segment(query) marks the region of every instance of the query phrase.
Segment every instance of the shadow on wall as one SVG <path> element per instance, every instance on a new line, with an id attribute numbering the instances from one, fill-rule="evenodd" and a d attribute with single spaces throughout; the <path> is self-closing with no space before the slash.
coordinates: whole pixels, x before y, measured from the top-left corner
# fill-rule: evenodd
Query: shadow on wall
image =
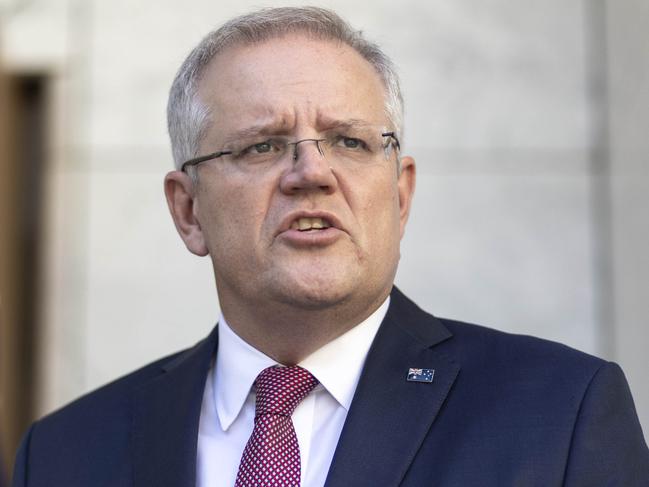
<path id="1" fill-rule="evenodd" d="M 6 459 L 5 459 L 4 455 L 4 451 L 1 444 L 0 445 L 0 487 L 7 487 L 8 485 L 8 480 L 7 473 L 4 468 Z"/>
<path id="2" fill-rule="evenodd" d="M 35 374 L 37 354 L 35 348 L 38 332 L 39 307 L 41 275 L 40 271 L 42 194 L 42 186 L 46 154 L 45 128 L 46 118 L 46 88 L 45 77 L 32 73 L 8 73 L 0 67 L 0 171 L 0 281 L 0 487 L 7 486 L 13 457 L 23 433 L 33 419 Z"/>

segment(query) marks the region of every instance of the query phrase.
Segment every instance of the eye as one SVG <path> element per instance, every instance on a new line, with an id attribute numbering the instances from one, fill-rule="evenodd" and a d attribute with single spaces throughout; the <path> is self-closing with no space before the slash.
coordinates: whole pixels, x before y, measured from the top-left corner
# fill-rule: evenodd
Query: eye
<path id="1" fill-rule="evenodd" d="M 347 137 L 344 137 L 342 141 L 342 142 L 346 148 L 356 149 L 357 148 L 361 145 L 361 143 L 359 139 Z"/>
<path id="2" fill-rule="evenodd" d="M 362 140 L 357 138 L 344 136 L 340 136 L 338 141 L 338 145 L 346 149 L 352 149 L 352 150 L 364 148 L 366 144 Z"/>
<path id="3" fill-rule="evenodd" d="M 236 158 L 256 159 L 266 156 L 273 156 L 282 152 L 283 144 L 281 140 L 269 139 L 261 142 L 241 144 L 243 149 L 232 151 L 236 153 Z"/>
<path id="4" fill-rule="evenodd" d="M 243 151 L 244 153 L 255 154 L 261 154 L 268 153 L 272 151 L 273 147 L 270 141 L 263 141 L 265 142 L 258 143 L 250 146 Z"/>

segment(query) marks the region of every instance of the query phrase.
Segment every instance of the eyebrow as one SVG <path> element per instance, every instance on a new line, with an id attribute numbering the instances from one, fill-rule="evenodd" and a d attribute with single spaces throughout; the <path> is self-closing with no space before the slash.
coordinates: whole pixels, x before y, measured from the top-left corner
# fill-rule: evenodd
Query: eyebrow
<path id="1" fill-rule="evenodd" d="M 375 125 L 365 120 L 352 118 L 340 120 L 336 119 L 324 117 L 318 120 L 317 125 L 321 131 L 325 131 L 335 129 L 347 129 L 362 128 Z"/>
<path id="2" fill-rule="evenodd" d="M 260 135 L 269 135 L 287 132 L 286 124 L 282 121 L 276 121 L 274 122 L 257 124 L 247 127 L 241 129 L 231 133 L 225 138 L 224 142 L 227 143 L 235 142 L 239 140 L 257 136 Z"/>
<path id="3" fill-rule="evenodd" d="M 225 137 L 224 142 L 226 144 L 261 135 L 288 135 L 290 129 L 285 120 L 281 119 L 273 121 L 256 124 L 235 131 Z M 365 120 L 353 118 L 339 120 L 327 117 L 320 117 L 316 123 L 318 130 L 324 132 L 336 129 L 349 129 L 362 128 L 375 125 Z"/>

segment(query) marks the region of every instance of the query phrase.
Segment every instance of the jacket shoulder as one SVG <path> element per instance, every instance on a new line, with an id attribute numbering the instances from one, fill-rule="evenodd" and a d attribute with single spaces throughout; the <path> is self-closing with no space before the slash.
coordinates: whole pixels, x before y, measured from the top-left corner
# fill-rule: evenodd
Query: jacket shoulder
<path id="1" fill-rule="evenodd" d="M 587 374 L 593 374 L 608 362 L 593 355 L 575 349 L 563 344 L 542 338 L 505 332 L 480 325 L 447 319 L 438 319 L 453 335 L 453 339 L 456 343 L 456 351 L 463 355 L 463 359 L 471 363 L 491 363 L 510 367 L 535 366 L 545 370 L 562 369 L 577 370 Z"/>
<path id="2" fill-rule="evenodd" d="M 22 485 L 20 479 L 28 479 L 36 485 L 94 485 L 98 486 L 122 485 L 132 476 L 131 447 L 133 436 L 134 410 L 143 390 L 166 379 L 170 374 L 181 379 L 190 374 L 194 379 L 198 375 L 196 364 L 203 364 L 213 353 L 215 342 L 215 332 L 209 337 L 190 349 L 175 353 L 146 365 L 79 398 L 35 422 L 25 435 L 17 456 L 16 471 L 17 485 Z M 171 398 L 166 398 L 167 402 L 160 404 L 163 408 Z"/>
<path id="3" fill-rule="evenodd" d="M 77 398 L 66 405 L 48 414 L 38 421 L 39 426 L 49 423 L 66 422 L 67 418 L 77 422 L 82 418 L 97 411 L 108 410 L 115 412 L 122 405 L 128 403 L 131 395 L 142 385 L 153 379 L 164 371 L 165 367 L 172 363 L 188 351 L 183 350 L 158 359 Z"/>
<path id="4" fill-rule="evenodd" d="M 554 369 L 577 369 L 587 373 L 593 373 L 608 362 L 592 355 L 577 350 L 563 344 L 532 336 L 509 333 L 482 325 L 434 316 L 424 310 L 394 287 L 391 296 L 391 318 L 405 330 L 425 343 L 433 343 L 445 353 L 462 364 L 463 368 L 475 366 L 485 371 L 501 368 L 536 367 L 547 370 Z"/>

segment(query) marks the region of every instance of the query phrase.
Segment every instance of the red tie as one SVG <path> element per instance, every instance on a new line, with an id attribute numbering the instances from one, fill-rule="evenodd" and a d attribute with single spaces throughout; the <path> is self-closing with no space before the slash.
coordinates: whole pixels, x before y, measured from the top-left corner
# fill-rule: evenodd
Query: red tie
<path id="1" fill-rule="evenodd" d="M 243 453 L 234 487 L 300 487 L 300 455 L 298 442 L 291 416 L 297 406 L 319 382 L 307 371 L 298 366 L 284 367 L 275 366 L 264 369 L 257 377 L 255 382 L 256 392 L 256 407 L 254 428 Z"/>

